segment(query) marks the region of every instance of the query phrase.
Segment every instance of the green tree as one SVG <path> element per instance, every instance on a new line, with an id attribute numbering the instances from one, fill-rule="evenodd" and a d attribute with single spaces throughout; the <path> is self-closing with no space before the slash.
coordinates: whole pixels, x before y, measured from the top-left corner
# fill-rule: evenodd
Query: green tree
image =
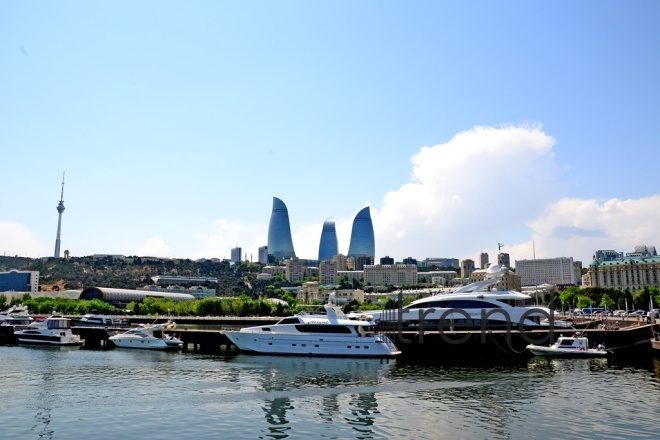
<path id="1" fill-rule="evenodd" d="M 588 297 L 587 296 L 579 295 L 577 298 L 577 307 L 581 309 L 587 307 L 589 307 L 591 303 L 592 305 L 592 300 Z"/>
<path id="2" fill-rule="evenodd" d="M 575 301 L 578 296 L 579 289 L 574 286 L 566 289 L 561 292 L 559 296 L 561 301 L 562 305 L 569 309 L 571 309 Z"/>
<path id="3" fill-rule="evenodd" d="M 614 307 L 615 303 L 615 301 L 607 294 L 603 294 L 601 299 L 600 306 L 602 306 L 609 310 L 610 310 Z"/>
<path id="4" fill-rule="evenodd" d="M 0 308 L 3 310 L 7 308 L 7 297 L 4 295 L 6 294 L 0 294 Z"/>

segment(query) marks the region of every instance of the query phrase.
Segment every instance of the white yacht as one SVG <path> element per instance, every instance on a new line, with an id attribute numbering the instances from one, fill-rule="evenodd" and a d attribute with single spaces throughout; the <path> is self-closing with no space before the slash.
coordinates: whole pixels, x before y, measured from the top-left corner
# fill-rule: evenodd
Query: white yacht
<path id="1" fill-rule="evenodd" d="M 105 315 L 94 314 L 90 313 L 82 316 L 82 318 L 74 320 L 72 322 L 74 326 L 96 327 L 115 328 L 129 328 L 130 324 L 127 320 L 120 318 L 112 318 Z"/>
<path id="2" fill-rule="evenodd" d="M 13 326 L 26 326 L 33 322 L 34 320 L 28 311 L 27 307 L 21 304 L 22 305 L 15 305 L 4 311 L 0 312 L 0 325 Z"/>
<path id="3" fill-rule="evenodd" d="M 172 320 L 165 323 L 146 325 L 141 325 L 136 328 L 115 335 L 108 338 L 111 341 L 118 347 L 127 348 L 161 350 L 173 350 L 180 349 L 183 345 L 183 341 L 176 337 L 164 333 L 163 330 L 167 330 L 175 328 L 176 324 Z"/>
<path id="4" fill-rule="evenodd" d="M 19 343 L 28 344 L 57 345 L 80 345 L 84 344 L 84 340 L 78 335 L 74 334 L 71 329 L 71 321 L 67 318 L 62 317 L 61 315 L 53 314 L 43 321 L 35 321 L 30 324 L 24 329 L 15 331 L 14 334 Z"/>
<path id="5" fill-rule="evenodd" d="M 541 321 L 550 317 L 552 312 L 549 308 L 533 305 L 532 296 L 515 291 L 505 291 L 489 290 L 509 269 L 493 264 L 487 269 L 486 279 L 465 286 L 452 293 L 442 293 L 417 300 L 400 309 L 373 311 L 366 312 L 376 321 L 390 325 L 396 325 L 400 323 L 402 328 L 419 327 L 423 326 L 425 330 L 450 329 L 506 329 L 508 324 L 515 330 L 521 323 L 523 327 L 544 327 Z M 348 316 L 360 316 L 359 312 Z M 482 326 L 484 317 L 487 322 Z"/>
<path id="6" fill-rule="evenodd" d="M 264 354 L 317 356 L 360 357 L 391 357 L 401 353 L 386 335 L 375 333 L 375 322 L 350 320 L 335 303 L 331 293 L 331 299 L 325 306 L 325 314 L 318 313 L 312 314 L 303 313 L 281 319 L 277 324 L 244 328 L 239 331 L 225 331 L 225 335 L 242 351 Z"/>

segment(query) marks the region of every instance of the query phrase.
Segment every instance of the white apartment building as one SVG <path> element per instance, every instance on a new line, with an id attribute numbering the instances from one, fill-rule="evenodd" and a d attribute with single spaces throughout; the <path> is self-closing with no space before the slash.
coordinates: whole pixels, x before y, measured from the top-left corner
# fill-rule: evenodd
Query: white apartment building
<path id="1" fill-rule="evenodd" d="M 402 264 L 400 265 L 364 265 L 364 280 L 365 284 L 377 285 L 380 284 L 386 284 L 398 286 L 405 284 L 417 285 L 417 265 L 410 265 Z"/>
<path id="2" fill-rule="evenodd" d="M 578 285 L 578 280 L 575 273 L 573 257 L 560 257 L 558 258 L 528 260 L 516 260 L 515 265 L 515 272 L 521 279 L 522 286 L 530 286 L 543 284 L 566 285 Z"/>

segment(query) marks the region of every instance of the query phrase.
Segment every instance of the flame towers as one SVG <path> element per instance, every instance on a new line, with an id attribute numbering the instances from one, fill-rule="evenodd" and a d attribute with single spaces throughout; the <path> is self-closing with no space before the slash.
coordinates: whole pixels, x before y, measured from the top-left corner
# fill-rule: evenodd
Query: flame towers
<path id="1" fill-rule="evenodd" d="M 326 220 L 323 225 L 319 247 L 318 261 L 322 261 L 331 259 L 338 254 L 338 243 L 334 219 L 331 218 Z"/>
<path id="2" fill-rule="evenodd" d="M 374 261 L 375 255 L 375 244 L 374 231 L 372 221 L 370 214 L 370 209 L 368 206 L 364 208 L 355 216 L 352 228 L 348 257 L 353 257 L 366 256 L 371 257 L 371 261 Z"/>
<path id="3" fill-rule="evenodd" d="M 273 205 L 268 232 L 268 250 L 269 260 L 272 259 L 278 261 L 295 257 L 295 253 L 292 240 L 288 211 L 286 206 L 283 201 L 273 196 Z"/>
<path id="4" fill-rule="evenodd" d="M 54 255 L 55 259 L 60 257 L 60 242 L 61 226 L 62 214 L 65 209 L 63 202 L 64 175 L 64 172 L 63 175 L 61 194 L 61 198 L 57 207 L 57 210 L 59 214 L 57 232 L 55 247 Z"/>

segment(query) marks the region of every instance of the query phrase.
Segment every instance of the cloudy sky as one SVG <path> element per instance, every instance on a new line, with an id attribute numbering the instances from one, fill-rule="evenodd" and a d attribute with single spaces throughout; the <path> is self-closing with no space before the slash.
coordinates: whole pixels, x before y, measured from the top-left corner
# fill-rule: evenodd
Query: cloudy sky
<path id="1" fill-rule="evenodd" d="M 337 223 L 340 252 L 347 253 L 352 219 L 363 206 L 370 206 L 376 234 L 376 256 L 473 258 L 483 251 L 495 256 L 499 242 L 512 260 L 569 256 L 588 264 L 595 249 L 631 251 L 636 244 L 659 245 L 660 195 L 656 126 L 660 116 L 660 3 L 656 1 L 506 2 L 272 1 L 153 1 L 41 2 L 8 0 L 0 3 L 0 164 L 0 253 L 34 257 L 53 255 L 63 171 L 65 176 L 62 247 L 75 256 L 104 253 L 189 258 L 229 258 L 231 247 L 240 246 L 255 261 L 258 246 L 265 245 L 273 196 L 288 205 L 295 250 L 300 258 L 317 258 L 322 222 L 331 216 Z"/>

